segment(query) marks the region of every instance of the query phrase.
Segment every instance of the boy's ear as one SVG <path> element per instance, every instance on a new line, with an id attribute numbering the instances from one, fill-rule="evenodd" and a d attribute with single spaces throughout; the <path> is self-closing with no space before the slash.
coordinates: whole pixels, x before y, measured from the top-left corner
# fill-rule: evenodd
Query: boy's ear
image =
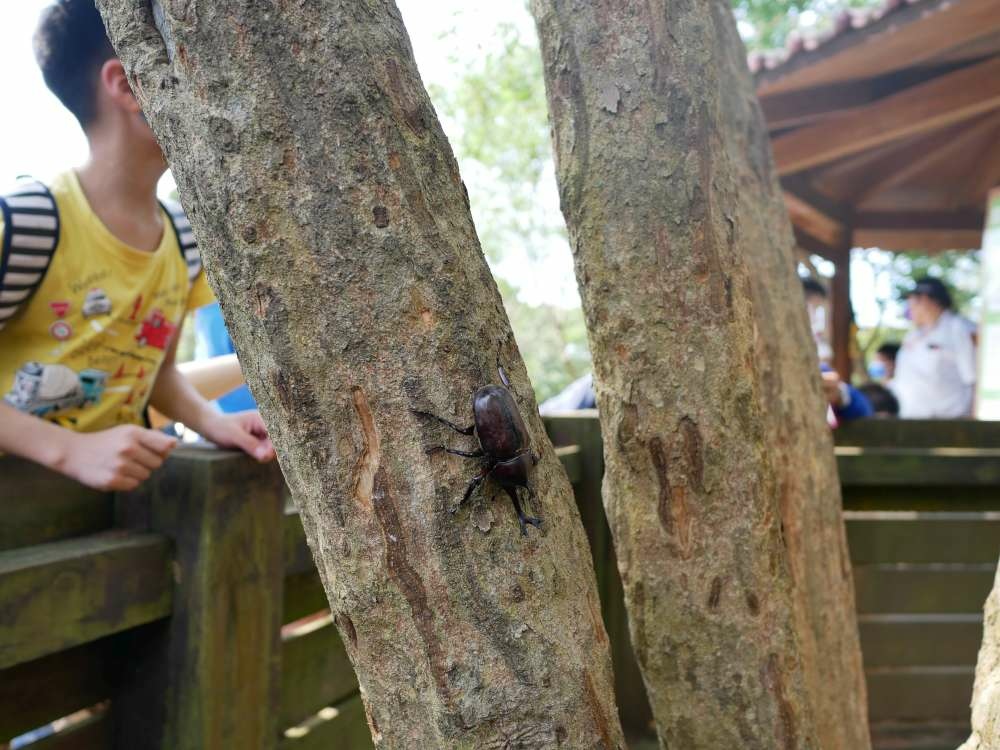
<path id="1" fill-rule="evenodd" d="M 123 66 L 119 59 L 113 58 L 106 61 L 102 66 L 100 72 L 100 82 L 103 95 L 109 99 L 112 104 L 131 114 L 140 113 L 140 107 L 132 92 Z"/>

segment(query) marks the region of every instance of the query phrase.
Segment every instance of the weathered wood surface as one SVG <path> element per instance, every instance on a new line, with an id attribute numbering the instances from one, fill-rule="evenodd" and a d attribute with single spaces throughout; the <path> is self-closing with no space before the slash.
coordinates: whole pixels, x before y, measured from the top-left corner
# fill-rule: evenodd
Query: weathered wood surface
<path id="1" fill-rule="evenodd" d="M 946 719 L 967 720 L 969 715 L 969 702 L 973 681 L 974 668 L 970 666 L 944 666 L 940 667 L 916 667 L 867 670 L 866 675 L 870 694 L 869 711 L 873 722 L 887 720 L 899 721 L 924 722 Z"/>
<path id="2" fill-rule="evenodd" d="M 283 639 L 281 659 L 281 703 L 279 726 L 282 730 L 300 723 L 324 707 L 335 704 L 358 691 L 358 683 L 343 645 L 330 619 L 321 621 L 322 625 L 304 634 Z"/>
<path id="3" fill-rule="evenodd" d="M 625 587 L 632 635 L 663 742 L 669 745 L 866 748 L 864 682 L 830 433 L 823 421 L 816 361 L 793 263 L 791 231 L 767 150 L 767 138 L 729 8 L 724 2 L 621 4 L 532 2 L 541 41 L 560 187 L 591 344 L 607 467 L 603 494 Z"/>
<path id="4" fill-rule="evenodd" d="M 136 491 L 118 501 L 121 520 L 168 535 L 174 542 L 173 569 L 176 583 L 171 620 L 149 637 L 136 639 L 120 674 L 114 703 L 120 714 L 119 741 L 130 747 L 171 750 L 269 750 L 279 730 L 281 594 L 284 573 L 282 521 L 284 501 L 280 475 L 271 467 L 235 459 L 231 453 L 185 449 L 175 452 L 167 466 Z"/>
<path id="5" fill-rule="evenodd" d="M 56 653 L 0 671 L 0 743 L 81 709 L 92 706 L 111 696 L 110 674 L 107 666 L 109 641 L 102 640 Z"/>
<path id="6" fill-rule="evenodd" d="M 965 513 L 869 512 L 847 511 L 845 517 L 852 564 L 856 566 L 887 561 L 911 563 L 992 563 L 1000 551 L 1000 513 Z"/>
<path id="7" fill-rule="evenodd" d="M 897 614 L 863 614 L 858 617 L 865 668 L 924 666 L 936 667 L 974 664 L 982 635 L 982 616 L 978 614 Z"/>
<path id="8" fill-rule="evenodd" d="M 935 448 L 944 447 L 997 448 L 1000 444 L 1000 422 L 967 420 L 910 420 L 888 419 L 862 419 L 848 422 L 838 427 L 833 433 L 837 446 L 856 446 L 894 448 Z"/>
<path id="9" fill-rule="evenodd" d="M 170 615 L 173 585 L 170 569 L 170 544 L 163 535 L 110 531 L 91 536 L 8 551 L 0 553 L 0 669 L 74 647 Z"/>
<path id="10" fill-rule="evenodd" d="M 113 743 L 113 720 L 108 710 L 102 710 L 89 717 L 85 718 L 53 735 L 42 739 L 28 746 L 32 750 L 110 750 L 115 747 Z"/>
<path id="11" fill-rule="evenodd" d="M 596 410 L 579 410 L 575 412 L 545 417 L 545 425 L 553 442 L 560 446 L 576 445 L 579 452 L 578 479 L 574 483 L 574 491 L 590 544 L 600 596 L 603 619 L 609 635 L 615 679 L 615 690 L 622 722 L 627 731 L 646 731 L 650 724 L 652 715 L 642 678 L 630 638 L 623 591 L 610 531 L 602 504 L 601 485 L 604 473 L 604 459 L 601 429 Z"/>
<path id="12" fill-rule="evenodd" d="M 365 720 L 365 709 L 360 696 L 356 695 L 332 706 L 336 713 L 328 712 L 317 718 L 316 723 L 310 726 L 304 734 L 286 732 L 286 736 L 279 745 L 279 750 L 367 750 L 373 746 L 372 738 Z"/>
<path id="13" fill-rule="evenodd" d="M 212 283 L 293 495 L 382 747 L 492 746 L 514 736 L 523 747 L 620 745 L 608 650 L 588 550 L 568 480 L 545 435 L 500 297 L 478 244 L 458 168 L 420 80 L 402 21 L 394 4 L 312 0 L 280 6 L 225 0 L 209 3 L 154 2 L 157 28 L 147 1 L 99 0 L 99 5 L 138 99 L 172 166 Z M 522 538 L 509 505 L 488 501 L 497 491 L 490 484 L 458 514 L 450 514 L 476 466 L 448 454 L 426 455 L 429 444 L 475 445 L 409 409 L 425 409 L 465 423 L 475 389 L 495 380 L 498 358 L 507 368 L 540 463 L 531 471 L 545 530 Z"/>
<path id="14" fill-rule="evenodd" d="M 950 487 L 981 486 L 994 487 L 1000 485 L 1000 448 L 957 448 L 945 447 L 928 449 L 914 448 L 860 448 L 843 446 L 837 448 L 838 463 L 844 484 L 879 486 L 912 483 L 915 477 L 919 477 L 921 486 L 927 487 L 940 485 Z"/>
<path id="15" fill-rule="evenodd" d="M 0 475 L 3 485 L 2 493 L 4 520 L 0 527 L 0 551 L 40 544 L 98 532 L 113 525 L 113 496 L 90 489 L 33 463 L 12 456 L 0 456 Z"/>

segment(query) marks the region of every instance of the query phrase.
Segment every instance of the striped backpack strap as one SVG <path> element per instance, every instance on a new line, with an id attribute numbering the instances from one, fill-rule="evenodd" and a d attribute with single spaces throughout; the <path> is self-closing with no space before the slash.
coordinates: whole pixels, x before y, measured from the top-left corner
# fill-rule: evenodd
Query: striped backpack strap
<path id="1" fill-rule="evenodd" d="M 161 205 L 170 218 L 180 249 L 181 254 L 187 267 L 189 286 L 193 284 L 202 268 L 200 253 L 191 226 L 181 205 L 175 201 L 163 200 Z"/>
<path id="2" fill-rule="evenodd" d="M 60 227 L 57 205 L 51 193 L 43 183 L 32 180 L 24 180 L 12 191 L 0 197 L 0 210 L 3 220 L 3 236 L 0 248 L 0 330 L 23 307 L 41 284 L 58 244 Z"/>

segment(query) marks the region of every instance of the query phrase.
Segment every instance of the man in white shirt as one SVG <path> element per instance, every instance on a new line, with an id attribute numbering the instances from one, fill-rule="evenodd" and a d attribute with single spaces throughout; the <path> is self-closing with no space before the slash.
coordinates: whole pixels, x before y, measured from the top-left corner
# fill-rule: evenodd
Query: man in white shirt
<path id="1" fill-rule="evenodd" d="M 954 312 L 951 294 L 938 278 L 926 277 L 917 281 L 916 285 L 906 298 L 914 327 L 904 339 L 896 361 L 895 376 L 890 386 L 899 401 L 901 418 L 959 418 L 971 416 L 976 370 L 974 340 L 967 321 Z"/>

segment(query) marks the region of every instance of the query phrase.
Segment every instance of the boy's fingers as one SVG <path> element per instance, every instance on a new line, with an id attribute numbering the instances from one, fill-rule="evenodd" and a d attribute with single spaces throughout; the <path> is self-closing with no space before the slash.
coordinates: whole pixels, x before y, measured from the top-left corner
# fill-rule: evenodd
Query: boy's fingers
<path id="1" fill-rule="evenodd" d="M 150 450 L 162 456 L 167 454 L 175 447 L 177 440 L 175 438 L 154 430 L 144 429 L 138 435 L 140 443 Z"/>
<path id="2" fill-rule="evenodd" d="M 149 449 L 140 443 L 136 443 L 132 447 L 127 455 L 137 463 L 150 471 L 157 469 L 165 461 L 165 456 L 159 453 Z"/>

